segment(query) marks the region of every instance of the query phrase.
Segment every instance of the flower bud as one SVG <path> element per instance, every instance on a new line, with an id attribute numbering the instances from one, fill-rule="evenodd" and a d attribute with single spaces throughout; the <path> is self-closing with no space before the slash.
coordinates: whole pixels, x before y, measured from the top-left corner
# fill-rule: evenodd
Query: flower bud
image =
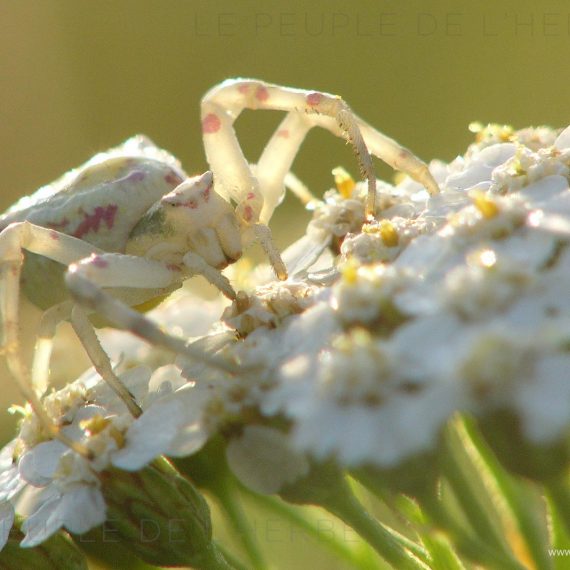
<path id="1" fill-rule="evenodd" d="M 114 469 L 102 473 L 102 491 L 108 506 L 108 523 L 123 543 L 145 562 L 161 566 L 189 566 L 199 569 L 230 568 L 212 542 L 212 529 L 209 508 L 204 498 L 187 479 L 183 478 L 166 460 L 160 460 L 137 472 L 130 472 Z"/>

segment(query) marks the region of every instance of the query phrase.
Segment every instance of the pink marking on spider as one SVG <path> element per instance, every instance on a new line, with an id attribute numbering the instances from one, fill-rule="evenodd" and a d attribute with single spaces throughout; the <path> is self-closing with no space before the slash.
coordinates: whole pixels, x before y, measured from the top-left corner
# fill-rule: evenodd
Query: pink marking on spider
<path id="1" fill-rule="evenodd" d="M 71 235 L 78 238 L 82 238 L 86 234 L 92 231 L 96 233 L 100 230 L 102 221 L 106 225 L 107 229 L 113 229 L 115 218 L 118 208 L 117 204 L 110 204 L 104 207 L 100 206 L 96 207 L 92 214 L 88 214 L 83 212 L 84 218 Z"/>
<path id="2" fill-rule="evenodd" d="M 313 93 L 308 94 L 306 98 L 306 100 L 309 106 L 317 106 L 322 101 L 323 97 L 324 97 L 322 93 L 318 92 L 311 92 Z"/>
<path id="3" fill-rule="evenodd" d="M 95 254 L 93 254 L 90 259 L 89 262 L 94 266 L 98 268 L 104 268 L 108 267 L 109 263 L 109 262 L 104 259 L 99 255 Z"/>
<path id="4" fill-rule="evenodd" d="M 266 100 L 270 97 L 269 92 L 267 88 L 263 86 L 259 86 L 256 91 L 255 96 L 258 101 L 263 102 L 268 101 Z"/>
<path id="5" fill-rule="evenodd" d="M 255 193 L 251 192 L 249 192 L 246 197 L 247 200 L 251 200 L 255 199 L 256 196 Z"/>
<path id="6" fill-rule="evenodd" d="M 69 224 L 69 220 L 65 217 L 64 219 L 58 222 L 51 222 L 46 224 L 46 227 L 52 229 L 60 229 L 65 227 Z"/>
<path id="7" fill-rule="evenodd" d="M 246 83 L 242 83 L 244 84 L 240 84 L 237 89 L 242 94 L 247 94 L 249 90 L 250 86 L 250 84 Z"/>
<path id="8" fill-rule="evenodd" d="M 177 202 L 172 202 L 174 205 L 188 208 L 193 209 L 198 209 L 199 207 L 199 203 L 194 199 L 190 199 L 189 201 L 183 202 L 175 203 Z"/>
<path id="9" fill-rule="evenodd" d="M 166 265 L 167 269 L 171 270 L 172 271 L 179 272 L 181 271 L 181 267 L 178 265 L 171 263 L 170 263 Z"/>
<path id="10" fill-rule="evenodd" d="M 253 216 L 253 209 L 250 207 L 252 206 L 246 206 L 244 209 L 244 219 L 245 221 L 250 222 Z"/>
<path id="11" fill-rule="evenodd" d="M 289 138 L 289 136 L 290 134 L 288 129 L 282 129 L 277 131 L 277 136 L 284 138 Z"/>
<path id="12" fill-rule="evenodd" d="M 203 197 L 204 202 L 208 202 L 210 198 L 210 194 L 211 188 L 209 187 L 200 192 L 202 199 Z"/>
<path id="13" fill-rule="evenodd" d="M 53 230 L 52 229 L 49 233 L 50 238 L 57 241 L 58 240 L 60 239 L 59 233 L 57 231 Z"/>
<path id="14" fill-rule="evenodd" d="M 170 185 L 174 187 L 178 186 L 183 180 L 181 177 L 172 170 L 171 170 L 164 176 L 164 180 Z"/>
<path id="15" fill-rule="evenodd" d="M 146 176 L 145 172 L 138 170 L 140 171 L 134 171 L 127 176 L 125 180 L 127 182 L 139 182 L 143 180 Z"/>
<path id="16" fill-rule="evenodd" d="M 210 113 L 202 121 L 202 132 L 205 134 L 211 134 L 215 133 L 219 131 L 221 127 L 221 121 L 217 115 Z"/>

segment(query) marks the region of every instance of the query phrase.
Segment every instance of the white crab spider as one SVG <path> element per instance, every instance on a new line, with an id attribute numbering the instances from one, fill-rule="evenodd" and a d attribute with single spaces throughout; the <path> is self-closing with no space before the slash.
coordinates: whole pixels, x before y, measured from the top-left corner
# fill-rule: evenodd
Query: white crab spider
<path id="1" fill-rule="evenodd" d="M 272 85 L 258 80 L 230 79 L 213 88 L 203 97 L 201 109 L 203 141 L 211 172 L 188 179 L 175 160 L 143 137 L 135 137 L 118 147 L 102 154 L 17 205 L 0 218 L 0 313 L 2 317 L 3 345 L 11 371 L 43 424 L 56 437 L 64 439 L 42 408 L 41 397 L 46 388 L 51 342 L 58 321 L 69 319 L 99 373 L 115 389 L 135 416 L 141 411 L 115 375 L 109 359 L 100 346 L 86 313 L 94 312 L 120 328 L 127 329 L 150 342 L 234 372 L 233 365 L 213 355 L 198 353 L 181 339 L 167 334 L 131 307 L 168 294 L 190 276 L 201 273 L 231 299 L 236 293 L 220 270 L 241 256 L 243 248 L 256 238 L 262 244 L 279 279 L 285 279 L 288 273 L 274 245 L 267 225 L 284 192 L 284 180 L 308 130 L 318 125 L 351 142 L 368 185 L 367 215 L 372 216 L 375 210 L 375 179 L 370 152 L 423 184 L 432 195 L 439 190 L 426 165 L 411 153 L 355 116 L 339 96 Z M 280 110 L 287 113 L 253 170 L 244 157 L 232 125 L 244 108 Z M 31 301 L 45 309 L 31 374 L 21 360 L 18 341 L 18 300 L 22 272 L 25 278 L 22 288 Z M 57 279 L 65 269 L 65 286 Z"/>

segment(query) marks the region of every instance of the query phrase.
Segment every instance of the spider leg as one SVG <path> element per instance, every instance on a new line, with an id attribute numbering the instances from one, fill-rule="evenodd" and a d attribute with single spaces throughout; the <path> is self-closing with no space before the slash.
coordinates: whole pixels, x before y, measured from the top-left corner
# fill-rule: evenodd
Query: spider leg
<path id="1" fill-rule="evenodd" d="M 70 266 L 65 277 L 71 295 L 81 305 L 103 316 L 118 328 L 127 330 L 153 344 L 202 362 L 216 368 L 232 373 L 240 372 L 238 367 L 222 358 L 205 353 L 187 344 L 184 339 L 168 334 L 152 321 L 132 308 L 122 301 L 113 297 L 103 288 L 113 288 L 132 287 L 135 282 L 137 288 L 159 289 L 168 287 L 177 277 L 176 271 L 157 261 L 121 254 L 105 253 L 81 261 Z"/>
<path id="2" fill-rule="evenodd" d="M 371 158 L 354 115 L 347 104 L 338 96 L 320 92 L 314 92 L 274 85 L 256 80 L 238 79 L 224 82 L 208 92 L 202 100 L 202 124 L 206 154 L 212 170 L 221 178 L 220 182 L 224 191 L 228 192 L 233 199 L 240 202 L 252 191 L 256 195 L 257 203 L 248 203 L 257 219 L 263 205 L 264 193 L 260 193 L 259 186 L 251 183 L 252 175 L 241 151 L 232 125 L 243 109 L 265 109 L 300 112 L 327 116 L 336 121 L 343 137 L 352 144 L 360 166 L 362 174 L 368 181 L 369 189 L 369 201 L 374 203 L 376 180 Z M 304 135 L 300 130 L 297 135 L 301 141 Z"/>
<path id="3" fill-rule="evenodd" d="M 237 202 L 236 214 L 244 229 L 245 240 L 257 237 L 267 253 L 278 277 L 282 280 L 286 278 L 285 266 L 274 244 L 269 230 L 260 230 L 254 226 L 260 222 L 265 225 L 278 202 L 282 189 L 272 182 L 266 191 L 252 173 L 239 145 L 233 124 L 243 109 L 264 109 L 318 113 L 331 117 L 337 122 L 344 137 L 353 145 L 363 176 L 367 177 L 369 188 L 369 205 L 366 212 L 373 211 L 376 192 L 376 180 L 371 158 L 352 112 L 341 98 L 324 93 L 317 93 L 273 85 L 255 80 L 231 80 L 222 83 L 208 92 L 203 98 L 201 111 L 204 146 L 208 161 L 216 179 L 216 189 L 222 195 Z M 302 128 L 294 129 L 297 140 L 292 139 L 287 148 L 292 161 L 305 134 Z M 272 179 L 280 178 L 281 185 L 286 173 L 279 172 Z M 291 114 L 290 122 L 298 120 Z M 267 192 L 268 205 L 264 209 Z M 266 162 L 272 162 L 267 154 Z"/>
<path id="4" fill-rule="evenodd" d="M 264 201 L 260 217 L 262 223 L 267 224 L 273 212 L 283 197 L 285 179 L 290 171 L 294 160 L 306 136 L 312 125 L 308 119 L 309 116 L 298 112 L 292 111 L 286 115 L 265 147 L 256 166 L 256 175 L 260 185 L 263 189 Z"/>
<path id="5" fill-rule="evenodd" d="M 130 393 L 115 374 L 109 357 L 102 348 L 93 326 L 84 311 L 77 305 L 70 301 L 66 301 L 50 308 L 43 313 L 39 328 L 34 353 L 32 371 L 32 380 L 35 390 L 40 394 L 44 393 L 48 386 L 48 380 L 53 341 L 57 326 L 64 321 L 69 320 L 76 334 L 83 346 L 93 365 L 103 380 L 107 382 L 114 391 L 125 404 L 130 413 L 135 417 L 139 417 L 142 411 Z"/>
<path id="6" fill-rule="evenodd" d="M 233 301 L 236 297 L 236 293 L 229 281 L 223 274 L 222 272 L 208 264 L 201 256 L 193 252 L 187 252 L 183 258 L 183 262 L 192 275 L 201 275 L 205 278 L 228 298 Z"/>
<path id="7" fill-rule="evenodd" d="M 66 301 L 48 308 L 42 315 L 37 334 L 33 355 L 32 372 L 32 385 L 36 393 L 41 396 L 46 392 L 49 384 L 49 375 L 51 356 L 53 348 L 53 340 L 55 336 L 57 326 L 70 318 L 71 312 L 73 305 L 71 301 Z"/>
<path id="8" fill-rule="evenodd" d="M 85 447 L 64 435 L 45 410 L 40 399 L 40 394 L 45 389 L 41 386 L 45 381 L 40 380 L 35 386 L 30 371 L 23 360 L 19 342 L 19 311 L 20 277 L 23 261 L 22 248 L 44 254 L 63 263 L 71 263 L 91 253 L 95 248 L 80 240 L 25 222 L 18 222 L 10 225 L 0 233 L 0 315 L 2 319 L 2 350 L 6 356 L 8 366 L 23 396 L 29 403 L 47 433 L 64 443 L 82 455 L 89 456 Z"/>
<path id="9" fill-rule="evenodd" d="M 71 324 L 99 375 L 106 381 L 113 390 L 126 405 L 130 413 L 136 418 L 142 414 L 142 410 L 136 402 L 133 396 L 124 385 L 114 372 L 111 362 L 107 354 L 103 349 L 95 332 L 94 328 L 82 307 L 75 305 L 72 310 L 70 320 Z"/>
<path id="10" fill-rule="evenodd" d="M 407 174 L 413 179 L 425 187 L 430 195 L 435 195 L 439 193 L 439 186 L 433 177 L 426 163 L 421 160 L 409 150 L 401 145 L 396 141 L 385 135 L 371 126 L 360 118 L 356 116 L 356 120 L 364 138 L 365 142 L 371 153 L 381 159 L 395 170 L 401 171 Z"/>
<path id="11" fill-rule="evenodd" d="M 328 130 L 336 136 L 343 137 L 344 134 L 336 120 L 326 115 L 291 112 L 284 119 L 266 146 L 257 165 L 256 174 L 263 191 L 265 200 L 260 217 L 262 223 L 266 223 L 281 199 L 284 191 L 283 183 L 290 170 L 295 157 L 306 135 L 310 129 L 317 126 Z M 418 158 L 410 151 L 372 127 L 359 118 L 355 117 L 366 144 L 371 153 L 381 159 L 396 170 L 402 171 L 421 184 L 433 195 L 439 193 L 439 188 L 425 163 Z M 367 206 L 367 214 L 372 207 L 369 202 Z"/>
<path id="12" fill-rule="evenodd" d="M 396 170 L 404 172 L 413 179 L 424 186 L 431 196 L 439 193 L 439 186 L 431 174 L 427 165 L 409 150 L 402 146 L 397 142 L 374 128 L 359 117 L 355 116 L 356 121 L 364 138 L 366 144 L 371 154 L 377 157 Z M 342 136 L 342 132 L 335 121 L 323 115 L 311 116 L 315 125 L 326 129 L 338 136 Z"/>
<path id="13" fill-rule="evenodd" d="M 375 210 L 376 182 L 369 150 L 394 168 L 404 171 L 424 185 L 432 195 L 439 190 L 426 165 L 411 152 L 373 128 L 356 116 L 340 97 L 320 92 L 313 92 L 274 85 L 255 80 L 233 79 L 222 83 L 207 93 L 202 102 L 202 123 L 206 153 L 212 169 L 220 179 L 221 187 L 236 201 L 249 192 L 257 193 L 258 204 L 249 204 L 264 223 L 269 219 L 282 191 L 277 182 L 278 177 L 282 180 L 286 174 L 277 159 L 290 164 L 307 132 L 312 126 L 322 126 L 336 135 L 348 140 L 353 146 L 363 175 L 368 181 L 367 215 L 372 216 Z M 292 113 L 284 121 L 290 128 L 284 129 L 282 124 L 271 141 L 269 148 L 260 161 L 262 167 L 258 169 L 258 175 L 265 176 L 265 165 L 273 164 L 277 171 L 271 178 L 268 191 L 264 185 L 262 195 L 252 178 L 236 138 L 233 123 L 244 108 L 257 109 L 273 109 L 299 113 L 296 118 Z M 290 138 L 290 141 L 277 141 L 276 137 Z M 264 208 L 265 195 L 270 203 Z M 278 153 L 284 151 L 285 155 L 280 157 Z"/>

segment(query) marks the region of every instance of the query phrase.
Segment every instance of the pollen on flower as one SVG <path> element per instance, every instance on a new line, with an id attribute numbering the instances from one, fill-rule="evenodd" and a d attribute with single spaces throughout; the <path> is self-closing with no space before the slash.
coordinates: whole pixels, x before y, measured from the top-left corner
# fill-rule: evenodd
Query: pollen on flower
<path id="1" fill-rule="evenodd" d="M 357 281 L 358 269 L 358 265 L 354 262 L 349 262 L 343 265 L 341 270 L 341 274 L 344 282 L 349 285 L 354 285 Z"/>
<path id="2" fill-rule="evenodd" d="M 476 137 L 476 142 L 481 145 L 486 144 L 488 145 L 499 142 L 507 142 L 516 138 L 516 133 L 512 126 L 503 124 L 491 123 L 484 125 L 480 122 L 471 122 L 468 127 L 471 132 L 475 133 Z"/>
<path id="3" fill-rule="evenodd" d="M 354 180 L 348 172 L 344 168 L 340 167 L 335 167 L 332 171 L 334 178 L 336 187 L 338 191 L 342 198 L 347 199 L 351 197 L 356 184 Z"/>
<path id="4" fill-rule="evenodd" d="M 386 220 L 382 220 L 380 223 L 380 234 L 385 245 L 389 247 L 396 247 L 399 243 L 399 236 L 394 226 L 390 221 Z"/>
<path id="5" fill-rule="evenodd" d="M 480 191 L 472 191 L 470 195 L 476 208 L 481 212 L 485 218 L 494 218 L 499 214 L 500 210 L 497 204 L 494 200 L 484 193 Z"/>
<path id="6" fill-rule="evenodd" d="M 108 427 L 111 421 L 107 419 L 100 415 L 96 415 L 88 419 L 84 420 L 79 423 L 80 428 L 83 429 L 86 434 L 90 436 L 96 435 L 100 433 Z"/>

